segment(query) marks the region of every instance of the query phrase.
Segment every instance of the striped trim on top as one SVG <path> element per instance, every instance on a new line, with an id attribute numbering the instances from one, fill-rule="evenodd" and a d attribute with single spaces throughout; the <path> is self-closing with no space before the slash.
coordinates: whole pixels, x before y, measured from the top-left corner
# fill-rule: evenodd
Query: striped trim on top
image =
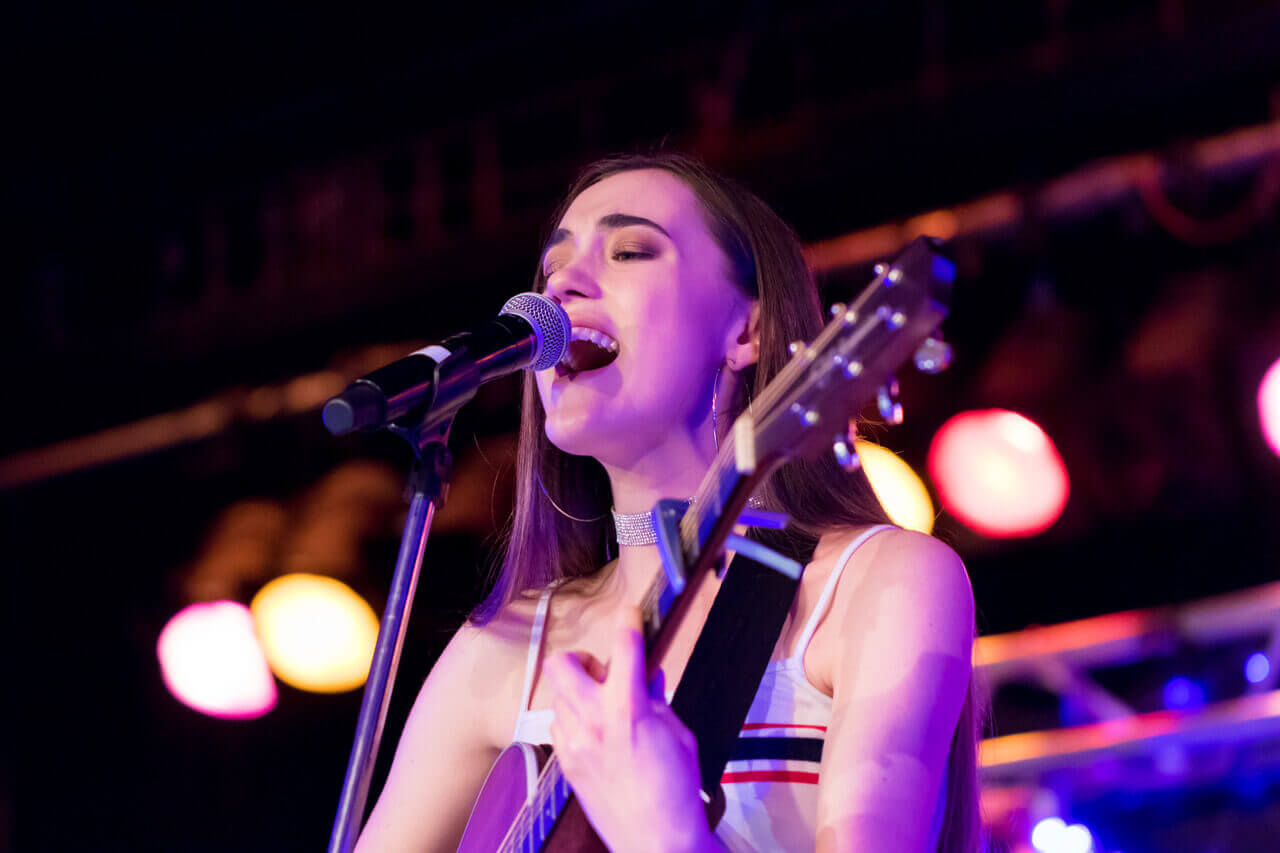
<path id="1" fill-rule="evenodd" d="M 784 723 L 747 723 L 741 729 L 745 734 L 739 738 L 721 780 L 722 784 L 761 782 L 787 782 L 805 784 L 817 784 L 819 779 L 817 768 L 821 758 L 824 740 L 807 733 L 825 733 L 827 727 L 819 725 Z M 788 732 L 805 731 L 806 735 L 793 735 Z"/>

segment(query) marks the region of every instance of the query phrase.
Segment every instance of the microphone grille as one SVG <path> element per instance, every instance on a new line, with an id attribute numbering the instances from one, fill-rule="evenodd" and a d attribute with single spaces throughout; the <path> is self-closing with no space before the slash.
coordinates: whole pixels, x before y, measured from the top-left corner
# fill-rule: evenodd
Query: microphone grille
<path id="1" fill-rule="evenodd" d="M 500 315 L 509 314 L 523 318 L 532 325 L 535 335 L 535 354 L 530 369 L 541 370 L 552 367 L 564 357 L 570 337 L 570 321 L 566 312 L 552 299 L 542 294 L 526 292 L 510 298 L 500 311 Z"/>

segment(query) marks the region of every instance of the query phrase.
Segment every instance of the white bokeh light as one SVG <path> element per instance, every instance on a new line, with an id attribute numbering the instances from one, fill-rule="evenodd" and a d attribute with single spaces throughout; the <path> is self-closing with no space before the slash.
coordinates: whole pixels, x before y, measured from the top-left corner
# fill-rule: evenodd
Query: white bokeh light
<path id="1" fill-rule="evenodd" d="M 172 617 L 161 632 L 157 642 L 157 654 L 165 684 L 177 699 L 192 708 L 212 716 L 227 718 L 251 718 L 263 715 L 275 706 L 277 699 L 276 687 L 256 637 L 248 608 L 234 601 L 215 601 L 190 605 Z"/>

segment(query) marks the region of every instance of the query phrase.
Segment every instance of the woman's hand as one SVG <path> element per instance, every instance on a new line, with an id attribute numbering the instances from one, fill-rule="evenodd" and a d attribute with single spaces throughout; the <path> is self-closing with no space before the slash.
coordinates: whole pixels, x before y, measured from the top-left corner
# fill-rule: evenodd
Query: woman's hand
<path id="1" fill-rule="evenodd" d="M 697 851 L 722 849 L 710 832 L 701 795 L 695 738 L 665 703 L 661 671 L 650 688 L 646 688 L 641 612 L 636 608 L 627 608 L 618 622 L 608 668 L 583 652 L 550 656 L 544 670 L 554 688 L 552 742 L 561 767 L 597 833 L 613 851 Z"/>

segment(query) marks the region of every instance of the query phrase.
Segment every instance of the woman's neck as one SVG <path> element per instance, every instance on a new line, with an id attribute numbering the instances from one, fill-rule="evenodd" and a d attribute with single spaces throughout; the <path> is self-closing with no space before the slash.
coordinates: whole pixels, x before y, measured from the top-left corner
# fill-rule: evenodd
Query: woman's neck
<path id="1" fill-rule="evenodd" d="M 663 448 L 626 460 L 624 465 L 601 460 L 610 482 L 614 510 L 620 513 L 648 512 L 659 499 L 669 498 L 686 499 L 695 493 L 715 457 L 715 449 L 712 443 L 708 427 L 705 443 L 691 439 L 671 441 Z"/>
<path id="2" fill-rule="evenodd" d="M 614 511 L 621 513 L 647 513 L 662 499 L 688 499 L 696 493 L 715 456 L 716 449 L 711 433 L 709 412 L 705 423 L 695 425 L 687 430 L 674 430 L 664 445 L 627 459 L 621 464 L 600 460 L 609 478 Z M 619 558 L 609 585 L 611 593 L 618 595 L 625 604 L 640 604 L 662 566 L 656 545 L 640 546 L 619 546 Z"/>
<path id="3" fill-rule="evenodd" d="M 691 453 L 686 464 L 662 471 L 652 468 L 648 470 L 622 469 L 605 466 L 610 478 L 615 512 L 623 513 L 648 513 L 660 499 L 686 499 L 694 495 L 710 463 Z M 611 592 L 620 596 L 626 604 L 637 605 L 641 603 L 661 565 L 657 545 L 619 545 L 615 575 L 610 584 Z"/>

